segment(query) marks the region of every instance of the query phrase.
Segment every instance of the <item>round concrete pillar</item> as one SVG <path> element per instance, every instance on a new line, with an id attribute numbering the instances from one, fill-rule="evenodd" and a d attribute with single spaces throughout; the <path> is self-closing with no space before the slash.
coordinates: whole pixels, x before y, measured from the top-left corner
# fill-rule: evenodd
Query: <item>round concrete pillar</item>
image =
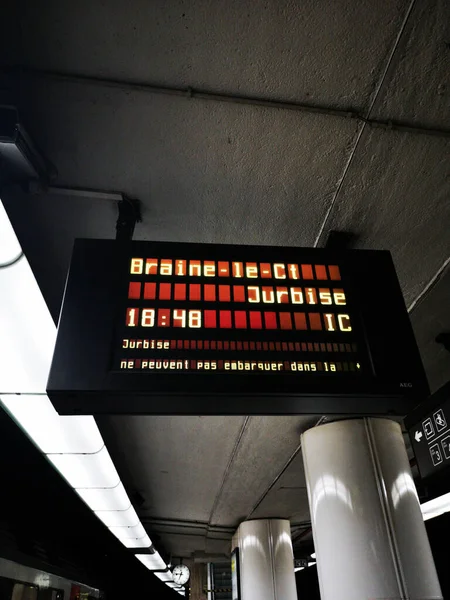
<path id="1" fill-rule="evenodd" d="M 385 598 L 392 600 L 437 600 L 442 596 L 427 536 L 400 426 L 396 422 L 385 419 L 357 419 L 336 422 L 308 430 L 301 438 L 321 595 L 321 600 L 369 600 Z"/>
<path id="2" fill-rule="evenodd" d="M 233 549 L 239 547 L 240 586 L 241 600 L 297 600 L 297 596 L 294 571 L 292 542 L 291 538 L 289 521 L 284 519 L 262 519 L 245 521 L 239 527 L 233 539 Z"/>

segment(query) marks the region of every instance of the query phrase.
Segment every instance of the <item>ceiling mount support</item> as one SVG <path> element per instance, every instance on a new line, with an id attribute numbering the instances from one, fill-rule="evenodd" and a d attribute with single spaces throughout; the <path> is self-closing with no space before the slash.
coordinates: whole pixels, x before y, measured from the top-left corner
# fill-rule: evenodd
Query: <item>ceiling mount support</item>
<path id="1" fill-rule="evenodd" d="M 6 185 L 34 181 L 38 181 L 47 185 L 57 177 L 57 170 L 38 149 L 28 134 L 20 121 L 18 111 L 15 106 L 0 106 L 0 185 Z"/>
<path id="2" fill-rule="evenodd" d="M 443 345 L 445 349 L 449 352 L 450 352 L 450 332 L 441 332 L 435 339 L 436 342 Z"/>
<path id="3" fill-rule="evenodd" d="M 328 235 L 325 245 L 326 250 L 346 250 L 352 248 L 358 236 L 352 232 L 348 231 L 343 231 L 331 230 Z"/>
<path id="4" fill-rule="evenodd" d="M 132 240 L 136 223 L 141 222 L 142 219 L 139 201 L 128 198 L 123 195 L 123 199 L 117 202 L 118 212 L 118 218 L 116 224 L 116 241 L 128 242 Z"/>

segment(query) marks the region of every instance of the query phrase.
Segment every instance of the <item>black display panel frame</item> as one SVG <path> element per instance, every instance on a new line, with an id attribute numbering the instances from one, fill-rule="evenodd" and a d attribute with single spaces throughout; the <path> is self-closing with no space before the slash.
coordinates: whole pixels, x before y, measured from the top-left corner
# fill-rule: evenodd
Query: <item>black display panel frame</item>
<path id="1" fill-rule="evenodd" d="M 386 251 L 330 251 L 321 249 L 145 242 L 120 243 L 112 240 L 76 240 L 59 323 L 57 340 L 47 389 L 49 397 L 60 414 L 279 414 L 404 415 L 428 395 L 428 385 L 390 253 Z M 128 282 L 130 256 L 211 260 L 327 264 L 339 264 L 350 304 L 349 309 L 362 339 L 360 347 L 366 358 L 365 371 L 354 376 L 280 373 L 242 373 L 194 372 L 146 373 L 138 371 L 126 372 L 112 370 L 113 347 L 118 338 Z"/>

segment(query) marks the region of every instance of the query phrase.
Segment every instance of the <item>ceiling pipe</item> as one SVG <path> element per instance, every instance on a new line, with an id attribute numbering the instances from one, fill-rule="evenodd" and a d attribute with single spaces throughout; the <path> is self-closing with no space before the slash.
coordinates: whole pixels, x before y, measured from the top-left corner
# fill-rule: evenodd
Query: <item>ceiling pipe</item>
<path id="1" fill-rule="evenodd" d="M 353 110 L 340 109 L 314 104 L 305 104 L 300 102 L 261 98 L 261 97 L 214 92 L 186 87 L 152 85 L 144 82 L 136 82 L 90 76 L 73 73 L 52 71 L 20 66 L 8 70 L 9 74 L 15 77 L 26 77 L 51 80 L 76 84 L 96 86 L 154 94 L 170 95 L 187 99 L 195 99 L 253 106 L 264 108 L 287 110 L 309 113 L 354 120 L 359 123 L 375 128 L 391 131 L 401 131 L 407 133 L 450 138 L 450 130 L 441 128 L 430 128 L 412 123 L 387 119 L 383 120 L 367 118 L 357 111 Z"/>

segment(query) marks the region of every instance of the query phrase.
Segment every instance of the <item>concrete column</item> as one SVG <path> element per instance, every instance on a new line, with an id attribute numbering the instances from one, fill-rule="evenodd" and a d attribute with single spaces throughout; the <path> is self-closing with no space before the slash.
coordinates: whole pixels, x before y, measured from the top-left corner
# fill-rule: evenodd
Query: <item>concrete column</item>
<path id="1" fill-rule="evenodd" d="M 241 600 L 297 600 L 293 560 L 293 553 L 289 521 L 282 519 L 263 519 L 246 521 L 240 525 L 233 539 L 233 549 L 239 547 L 240 586 Z"/>
<path id="2" fill-rule="evenodd" d="M 441 600 L 442 596 L 400 427 L 398 423 L 385 419 L 356 419 L 330 423 L 307 431 L 302 437 L 302 447 L 306 476 L 319 580 L 322 600 L 371 600 L 375 599 L 404 600 Z"/>

